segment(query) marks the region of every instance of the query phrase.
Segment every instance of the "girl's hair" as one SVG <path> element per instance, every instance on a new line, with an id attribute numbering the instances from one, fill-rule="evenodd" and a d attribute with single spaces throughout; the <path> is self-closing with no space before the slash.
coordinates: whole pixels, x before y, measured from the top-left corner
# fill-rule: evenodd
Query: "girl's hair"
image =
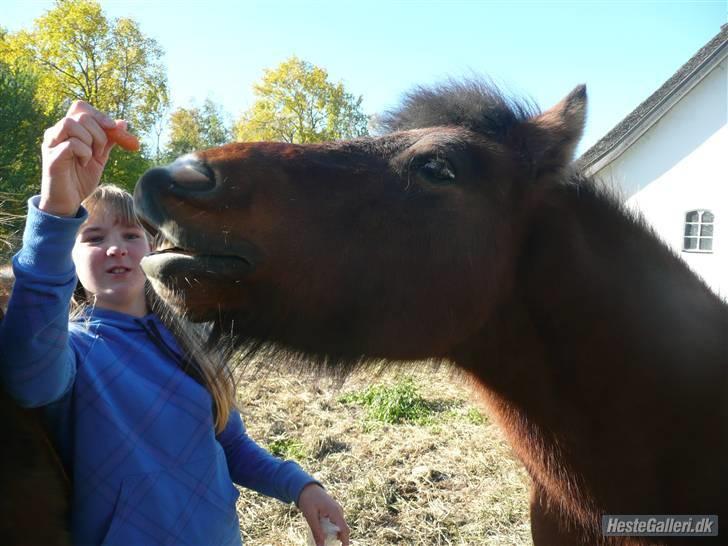
<path id="1" fill-rule="evenodd" d="M 235 405 L 235 380 L 227 361 L 229 355 L 225 352 L 213 350 L 204 344 L 204 328 L 194 325 L 175 315 L 154 292 L 147 280 L 145 287 L 145 294 L 148 308 L 156 313 L 162 322 L 173 334 L 184 353 L 183 360 L 180 364 L 182 370 L 204 387 L 211 396 L 213 404 L 213 417 L 216 434 L 223 430 Z M 141 226 L 134 212 L 133 198 L 126 190 L 110 184 L 105 184 L 96 188 L 81 204 L 88 212 L 89 218 L 96 214 L 113 214 L 121 224 Z M 84 310 L 94 303 L 88 299 L 82 284 L 78 282 L 71 301 L 71 319 L 81 318 Z"/>

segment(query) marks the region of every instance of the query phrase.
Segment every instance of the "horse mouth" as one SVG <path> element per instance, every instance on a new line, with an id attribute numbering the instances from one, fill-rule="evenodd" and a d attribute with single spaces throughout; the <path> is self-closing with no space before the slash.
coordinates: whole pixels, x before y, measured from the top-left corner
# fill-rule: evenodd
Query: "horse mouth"
<path id="1" fill-rule="evenodd" d="M 190 250 L 179 247 L 173 246 L 169 246 L 169 247 L 158 249 L 148 254 L 147 256 L 153 256 L 163 254 L 175 254 L 190 255 L 195 255 L 196 253 Z"/>
<path id="2" fill-rule="evenodd" d="M 244 257 L 232 254 L 203 253 L 169 243 L 162 246 L 142 259 L 141 266 L 147 276 L 173 288 L 181 288 L 182 281 L 187 284 L 231 280 L 238 280 L 250 274 L 254 268 L 253 262 Z"/>
<path id="3" fill-rule="evenodd" d="M 257 246 L 247 241 L 239 240 L 221 242 L 216 233 L 211 233 L 201 226 L 190 226 L 168 217 L 150 197 L 155 193 L 142 194 L 140 181 L 135 190 L 135 205 L 138 221 L 151 237 L 154 251 L 143 258 L 141 264 L 143 271 L 156 287 L 164 286 L 164 288 L 186 292 L 191 290 L 195 292 L 217 289 L 230 283 L 238 283 L 254 271 L 261 258 L 261 254 Z"/>

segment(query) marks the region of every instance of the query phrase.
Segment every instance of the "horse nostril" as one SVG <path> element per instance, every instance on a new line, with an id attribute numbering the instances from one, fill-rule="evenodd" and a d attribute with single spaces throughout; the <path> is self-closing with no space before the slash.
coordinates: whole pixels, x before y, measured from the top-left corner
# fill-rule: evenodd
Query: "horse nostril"
<path id="1" fill-rule="evenodd" d="M 169 167 L 169 172 L 173 184 L 180 188 L 192 191 L 209 191 L 215 187 L 215 181 L 213 173 L 208 167 L 193 156 L 184 156 L 173 162 Z"/>

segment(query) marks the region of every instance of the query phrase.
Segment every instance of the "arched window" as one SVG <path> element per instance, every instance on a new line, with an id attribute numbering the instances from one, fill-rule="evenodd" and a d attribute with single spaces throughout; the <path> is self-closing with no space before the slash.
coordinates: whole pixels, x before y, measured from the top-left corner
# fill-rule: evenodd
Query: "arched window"
<path id="1" fill-rule="evenodd" d="M 694 210 L 686 213 L 685 220 L 683 251 L 696 252 L 713 252 L 714 214 L 707 210 Z"/>

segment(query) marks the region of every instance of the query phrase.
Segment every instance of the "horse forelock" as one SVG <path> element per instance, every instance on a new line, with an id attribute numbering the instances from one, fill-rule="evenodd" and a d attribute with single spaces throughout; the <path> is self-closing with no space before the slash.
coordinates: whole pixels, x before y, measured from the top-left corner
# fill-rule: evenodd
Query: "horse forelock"
<path id="1" fill-rule="evenodd" d="M 506 95 L 496 84 L 484 78 L 459 81 L 453 80 L 434 86 L 420 86 L 405 95 L 399 108 L 385 113 L 380 120 L 382 128 L 388 132 L 452 125 L 464 127 L 475 132 L 496 138 L 504 136 L 512 126 L 538 115 L 539 111 L 534 102 L 524 99 L 515 99 Z"/>

